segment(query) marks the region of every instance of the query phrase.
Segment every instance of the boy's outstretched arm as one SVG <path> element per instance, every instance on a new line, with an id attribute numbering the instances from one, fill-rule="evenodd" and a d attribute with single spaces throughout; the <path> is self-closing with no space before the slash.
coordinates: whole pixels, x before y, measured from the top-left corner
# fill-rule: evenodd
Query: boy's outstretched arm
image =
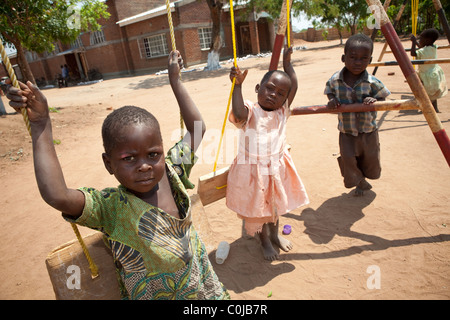
<path id="1" fill-rule="evenodd" d="M 10 101 L 10 106 L 17 110 L 26 107 L 31 129 L 35 174 L 39 190 L 44 201 L 56 209 L 64 213 L 73 217 L 81 216 L 85 202 L 84 194 L 79 190 L 67 188 L 62 171 L 53 143 L 52 129 L 48 106 L 46 98 L 38 88 L 30 82 L 24 84 L 20 82 L 20 89 L 14 87 L 10 87 L 6 96 Z"/>
<path id="2" fill-rule="evenodd" d="M 180 109 L 181 115 L 183 119 L 188 133 L 183 139 L 190 143 L 192 151 L 196 151 L 200 144 L 206 129 L 206 127 L 202 117 L 197 107 L 184 86 L 180 78 L 180 72 L 183 61 L 179 51 L 173 51 L 169 54 L 168 71 L 170 84 L 178 103 Z"/>
<path id="3" fill-rule="evenodd" d="M 283 67 L 284 71 L 288 74 L 291 80 L 291 89 L 289 93 L 288 100 L 288 105 L 290 106 L 293 101 L 297 91 L 298 87 L 298 80 L 294 69 L 291 63 L 291 56 L 293 52 L 293 50 L 292 46 L 288 48 L 289 47 L 285 46 L 283 52 Z"/>

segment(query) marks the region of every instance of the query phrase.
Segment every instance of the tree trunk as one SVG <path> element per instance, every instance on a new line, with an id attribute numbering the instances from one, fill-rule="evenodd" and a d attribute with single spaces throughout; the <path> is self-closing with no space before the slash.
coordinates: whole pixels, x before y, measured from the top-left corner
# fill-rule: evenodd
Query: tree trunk
<path id="1" fill-rule="evenodd" d="M 219 50 L 220 50 L 222 42 L 220 34 L 220 29 L 221 23 L 220 18 L 222 10 L 223 5 L 220 0 L 206 0 L 209 7 L 210 11 L 211 18 L 213 23 L 212 28 L 212 32 L 211 36 L 212 42 L 210 46 L 210 51 L 208 55 L 208 63 L 204 70 L 215 70 L 220 68 L 219 60 L 220 56 Z"/>
<path id="2" fill-rule="evenodd" d="M 22 73 L 24 83 L 25 82 L 29 81 L 36 85 L 36 82 L 33 73 L 32 73 L 29 65 L 27 60 L 25 56 L 25 51 L 23 47 L 20 42 L 21 41 L 13 42 L 13 43 L 17 51 L 17 58 L 19 67 Z"/>

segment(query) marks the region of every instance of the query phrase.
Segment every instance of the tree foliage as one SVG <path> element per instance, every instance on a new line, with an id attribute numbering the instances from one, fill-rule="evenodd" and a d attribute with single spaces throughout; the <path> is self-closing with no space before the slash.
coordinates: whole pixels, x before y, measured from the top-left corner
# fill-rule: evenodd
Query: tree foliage
<path id="1" fill-rule="evenodd" d="M 293 0 L 291 10 L 291 14 L 296 17 L 305 12 L 306 17 L 313 22 L 314 27 L 335 27 L 339 30 L 345 28 L 349 30 L 353 33 L 363 28 L 367 24 L 367 19 L 370 14 L 366 0 Z M 419 0 L 418 30 L 434 27 L 442 31 L 432 0 Z M 268 12 L 272 17 L 277 18 L 281 9 L 283 0 L 250 0 L 247 6 L 247 10 L 263 11 Z M 400 33 L 411 33 L 411 0 L 408 0 L 403 14 L 396 30 Z M 404 1 L 404 0 L 391 0 L 387 12 L 393 21 Z M 440 0 L 448 21 L 450 21 L 450 1 L 446 0 Z"/>

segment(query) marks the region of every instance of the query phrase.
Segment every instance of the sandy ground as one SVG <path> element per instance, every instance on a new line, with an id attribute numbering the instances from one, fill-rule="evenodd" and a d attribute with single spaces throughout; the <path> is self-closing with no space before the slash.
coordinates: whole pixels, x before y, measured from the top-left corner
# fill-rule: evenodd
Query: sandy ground
<path id="1" fill-rule="evenodd" d="M 450 170 L 423 115 L 417 111 L 386 111 L 378 113 L 380 130 L 382 171 L 381 179 L 372 182 L 373 189 L 360 198 L 353 197 L 353 191 L 344 187 L 337 164 L 338 144 L 337 115 L 293 116 L 288 123 L 288 141 L 292 146 L 292 156 L 312 202 L 281 217 L 281 225 L 290 224 L 293 231 L 288 237 L 295 247 L 288 253 L 281 252 L 280 260 L 272 262 L 264 261 L 258 240 L 241 235 L 241 222 L 222 200 L 205 207 L 205 215 L 214 235 L 204 239 L 213 262 L 216 245 L 223 239 L 231 244 L 230 255 L 223 265 L 212 265 L 234 299 L 450 299 Z M 44 261 L 51 249 L 75 238 L 70 225 L 41 199 L 34 179 L 30 139 L 20 115 L 7 106 L 8 116 L 0 119 L 0 177 L 2 192 L 0 203 L 0 299 L 55 299 Z M 160 119 L 166 150 L 176 140 L 179 126 L 177 105 L 169 86 L 167 75 L 163 74 L 109 80 L 90 85 L 44 90 L 50 105 L 60 111 L 52 114 L 55 138 L 62 142 L 56 147 L 69 187 L 87 186 L 99 188 L 118 185 L 113 176 L 108 175 L 101 160 L 102 146 L 100 135 L 101 124 L 110 109 L 132 104 L 148 108 Z M 224 63 L 222 70 L 183 72 L 182 79 L 202 113 L 209 131 L 199 152 L 200 160 L 191 173 L 192 182 L 212 171 L 217 142 L 224 117 L 231 85 L 227 75 L 232 63 Z M 327 100 L 323 93 L 325 83 L 332 73 L 342 68 L 340 57 L 344 50 L 338 41 L 296 44 L 307 46 L 307 50 L 296 50 L 293 55 L 294 66 L 299 79 L 299 90 L 293 106 L 325 104 Z M 392 92 L 389 100 L 413 97 L 399 67 L 380 67 L 376 75 Z M 270 57 L 256 57 L 239 61 L 240 69 L 250 69 L 243 89 L 245 98 L 256 100 L 254 87 L 268 68 Z M 446 131 L 450 133 L 450 94 L 439 101 L 439 118 Z M 219 163 L 220 169 L 233 161 L 234 151 L 228 147 Z M 439 58 L 450 57 L 450 49 L 439 50 Z M 383 44 L 377 43 L 373 57 L 377 59 Z M 443 69 L 450 82 L 450 64 L 444 64 Z M 232 125 L 227 123 L 227 136 L 234 134 Z M 90 229 L 80 228 L 83 235 L 92 233 Z M 394 60 L 393 54 L 387 54 L 383 60 Z M 442 38 L 438 43 L 447 44 Z"/>

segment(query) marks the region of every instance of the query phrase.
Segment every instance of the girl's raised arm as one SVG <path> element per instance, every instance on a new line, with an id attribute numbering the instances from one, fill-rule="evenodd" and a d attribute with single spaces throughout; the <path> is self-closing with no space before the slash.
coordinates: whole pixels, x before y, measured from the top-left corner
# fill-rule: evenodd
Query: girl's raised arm
<path id="1" fill-rule="evenodd" d="M 230 78 L 231 80 L 235 79 L 235 84 L 234 89 L 232 95 L 232 111 L 234 116 L 238 122 L 247 120 L 248 114 L 248 110 L 245 106 L 243 97 L 242 92 L 242 84 L 247 76 L 248 70 L 246 70 L 243 72 L 237 67 L 232 66 L 230 73 Z"/>
<path id="2" fill-rule="evenodd" d="M 294 69 L 291 63 L 291 56 L 293 52 L 293 48 L 285 46 L 284 48 L 283 55 L 283 66 L 284 70 L 289 76 L 291 80 L 291 89 L 289 93 L 288 100 L 288 105 L 290 106 L 293 101 L 297 91 L 298 87 L 298 80 Z"/>

